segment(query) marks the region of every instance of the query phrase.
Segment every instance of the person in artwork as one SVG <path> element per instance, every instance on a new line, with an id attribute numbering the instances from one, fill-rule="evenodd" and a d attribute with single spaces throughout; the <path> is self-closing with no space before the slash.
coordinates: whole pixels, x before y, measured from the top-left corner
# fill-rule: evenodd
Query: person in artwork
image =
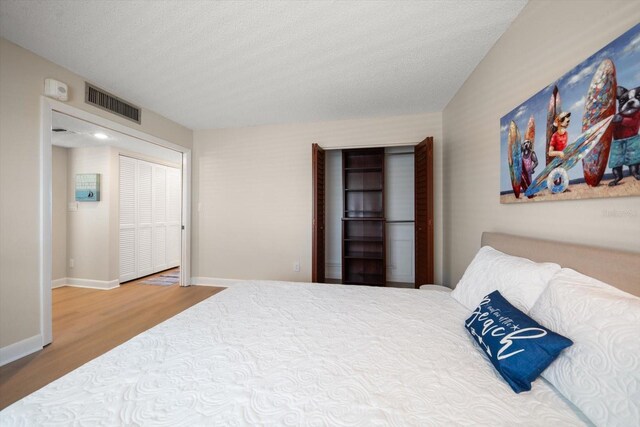
<path id="1" fill-rule="evenodd" d="M 550 140 L 548 154 L 551 157 L 558 157 L 563 161 L 565 156 L 563 151 L 566 147 L 568 143 L 568 136 L 567 129 L 570 123 L 571 112 L 562 112 L 556 116 L 553 125 L 555 130 Z"/>

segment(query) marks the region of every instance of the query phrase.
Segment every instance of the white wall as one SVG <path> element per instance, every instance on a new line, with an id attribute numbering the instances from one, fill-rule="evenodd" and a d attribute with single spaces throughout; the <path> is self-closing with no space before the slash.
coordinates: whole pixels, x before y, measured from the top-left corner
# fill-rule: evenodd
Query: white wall
<path id="1" fill-rule="evenodd" d="M 74 266 L 68 265 L 68 277 L 87 280 L 106 281 L 117 279 L 117 275 L 113 276 L 112 265 L 118 261 L 110 255 L 110 224 L 112 207 L 118 194 L 113 192 L 113 180 L 117 178 L 112 175 L 112 148 L 106 146 L 69 149 L 68 174 L 68 202 L 76 205 L 78 210 L 69 210 L 67 214 L 68 233 L 67 246 L 67 257 L 74 260 Z M 100 174 L 100 201 L 94 202 L 75 202 L 75 180 L 76 174 L 95 173 Z"/>
<path id="2" fill-rule="evenodd" d="M 414 223 L 394 222 L 395 221 L 413 221 L 415 215 L 414 208 L 415 194 L 414 155 L 389 155 L 389 154 L 413 151 L 413 147 L 394 147 L 386 149 L 385 164 L 385 214 L 387 222 L 386 229 L 386 249 L 387 281 L 392 282 L 415 283 L 415 230 Z"/>
<path id="3" fill-rule="evenodd" d="M 325 255 L 325 278 L 340 280 L 342 276 L 342 229 L 343 203 L 342 150 L 327 150 L 325 158 Z"/>
<path id="4" fill-rule="evenodd" d="M 194 132 L 194 192 L 193 276 L 238 279 L 250 278 L 307 281 L 311 280 L 311 223 L 312 219 L 311 146 L 314 142 L 325 148 L 342 148 L 362 146 L 391 146 L 415 144 L 428 136 L 433 136 L 435 143 L 434 175 L 435 179 L 436 279 L 440 279 L 442 272 L 442 179 L 442 133 L 440 113 L 425 113 L 405 116 L 335 121 L 327 122 L 199 131 Z M 293 272 L 293 263 L 299 260 L 302 267 L 299 273 Z"/>
<path id="5" fill-rule="evenodd" d="M 45 78 L 53 78 L 67 83 L 71 95 L 67 104 L 186 147 L 192 147 L 192 131 L 144 108 L 141 126 L 84 103 L 84 82 L 83 78 L 32 53 L 0 37 L 0 232 L 2 236 L 0 240 L 0 349 L 27 340 L 35 342 L 40 331 L 40 229 L 39 225 L 40 205 L 40 101 Z M 118 94 L 126 99 L 128 94 Z"/>
<path id="6" fill-rule="evenodd" d="M 52 154 L 52 280 L 62 279 L 67 277 L 67 187 L 68 176 L 67 163 L 68 149 L 61 147 L 53 147 Z"/>
<path id="7" fill-rule="evenodd" d="M 443 112 L 444 138 L 444 188 L 445 282 L 454 286 L 479 247 L 481 231 L 496 231 L 636 251 L 640 251 L 640 198 L 636 197 L 564 201 L 503 205 L 499 204 L 499 121 L 501 117 L 639 22 L 640 8 L 635 1 L 566 1 L 530 1 L 521 13 L 478 66 Z M 611 216 L 609 212 L 622 212 Z"/>

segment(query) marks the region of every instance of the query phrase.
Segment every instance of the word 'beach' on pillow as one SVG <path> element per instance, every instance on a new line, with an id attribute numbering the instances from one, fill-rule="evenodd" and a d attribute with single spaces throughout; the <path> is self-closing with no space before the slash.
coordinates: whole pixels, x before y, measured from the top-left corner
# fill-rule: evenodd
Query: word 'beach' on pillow
<path id="1" fill-rule="evenodd" d="M 469 318 L 465 321 L 465 326 L 476 342 L 489 358 L 496 369 L 516 393 L 530 390 L 532 382 L 549 366 L 562 350 L 572 345 L 572 341 L 547 329 L 510 304 L 497 290 L 485 296 Z"/>

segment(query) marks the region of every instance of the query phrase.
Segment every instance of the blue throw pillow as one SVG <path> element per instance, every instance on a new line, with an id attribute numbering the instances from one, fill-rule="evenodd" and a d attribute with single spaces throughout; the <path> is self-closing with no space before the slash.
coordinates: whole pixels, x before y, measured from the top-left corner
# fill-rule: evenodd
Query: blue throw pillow
<path id="1" fill-rule="evenodd" d="M 562 350 L 574 344 L 571 340 L 551 331 L 544 327 L 510 304 L 497 290 L 484 297 L 480 304 L 466 321 L 465 326 L 483 351 L 487 354 L 493 365 L 516 393 L 530 390 L 532 382 L 552 363 Z"/>

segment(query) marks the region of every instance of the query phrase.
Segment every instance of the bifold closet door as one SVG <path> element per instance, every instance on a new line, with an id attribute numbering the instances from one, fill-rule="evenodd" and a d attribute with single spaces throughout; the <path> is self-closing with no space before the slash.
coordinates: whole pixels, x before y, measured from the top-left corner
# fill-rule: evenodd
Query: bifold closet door
<path id="1" fill-rule="evenodd" d="M 137 219 L 136 210 L 136 160 L 131 158 L 120 156 L 119 187 L 120 198 L 119 215 L 119 240 L 120 282 L 125 282 L 136 278 L 137 271 L 136 256 L 136 223 Z"/>
<path id="2" fill-rule="evenodd" d="M 136 188 L 137 210 L 137 248 L 136 252 L 138 268 L 137 277 L 148 275 L 154 273 L 153 256 L 153 178 L 153 164 L 143 161 L 137 161 L 137 183 Z"/>
<path id="3" fill-rule="evenodd" d="M 181 249 L 181 173 L 180 169 L 122 156 L 120 158 L 120 283 L 180 265 Z"/>
<path id="4" fill-rule="evenodd" d="M 312 146 L 312 163 L 313 207 L 312 232 L 312 282 L 321 283 L 325 283 L 325 156 L 325 152 L 319 145 L 314 143 Z"/>
<path id="5" fill-rule="evenodd" d="M 168 269 L 179 265 L 181 256 L 181 235 L 182 231 L 181 222 L 181 186 L 181 173 L 180 169 L 168 167 L 166 170 L 166 234 L 166 264 Z"/>
<path id="6" fill-rule="evenodd" d="M 415 194 L 415 287 L 419 288 L 422 284 L 434 284 L 434 227 L 433 218 L 434 212 L 433 189 L 433 137 L 428 137 L 415 147 L 414 168 L 415 184 L 414 188 Z"/>
<path id="7" fill-rule="evenodd" d="M 153 165 L 153 252 L 153 271 L 160 271 L 167 268 L 166 248 L 167 240 L 167 167 L 160 165 Z"/>

